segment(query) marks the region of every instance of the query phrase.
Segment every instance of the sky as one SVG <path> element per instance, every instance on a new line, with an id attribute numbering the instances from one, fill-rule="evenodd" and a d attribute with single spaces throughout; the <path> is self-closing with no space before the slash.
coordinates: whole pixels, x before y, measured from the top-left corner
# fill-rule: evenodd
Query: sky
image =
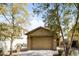
<path id="1" fill-rule="evenodd" d="M 32 3 L 28 3 L 28 6 L 25 8 L 28 9 L 29 15 L 28 19 L 29 18 L 28 20 L 30 20 L 31 25 L 25 26 L 25 30 L 26 29 L 29 31 L 36 28 L 36 27 L 43 26 L 44 26 L 44 22 L 42 21 L 43 19 L 39 16 L 35 16 L 35 15 L 33 12 L 32 6 L 33 7 Z M 0 16 L 0 22 L 7 22 L 5 18 L 1 15 Z M 74 7 L 73 9 L 75 9 Z M 34 16 L 32 16 L 33 14 Z M 72 24 L 71 23 L 71 25 L 72 25 Z"/>
<path id="2" fill-rule="evenodd" d="M 30 30 L 34 29 L 40 26 L 44 26 L 44 22 L 42 21 L 43 19 L 42 18 L 38 16 L 33 16 L 35 17 L 31 16 L 35 14 L 33 14 L 33 8 L 32 10 L 33 5 L 30 3 L 29 2 L 27 9 L 28 7 L 28 9 L 30 16 L 31 22 L 31 26 L 30 24 L 27 28 Z"/>
<path id="3" fill-rule="evenodd" d="M 29 25 L 29 30 L 30 30 L 39 26 L 44 26 L 44 22 L 41 20 L 43 20 L 39 15 L 38 17 L 36 16 L 34 17 L 30 17 L 32 21 L 31 20 L 32 25 L 30 27 Z M 34 15 L 33 12 L 32 6 L 33 8 L 33 6 L 30 2 L 28 5 L 28 9 L 29 13 Z M 69 25 L 71 29 L 71 26 L 75 23 L 73 22 L 75 21 L 71 21 L 70 25 Z M 74 16 L 73 15 L 69 17 L 73 17 L 73 19 L 71 20 L 74 20 Z M 72 7 L 73 10 L 77 9 L 73 7 Z M 62 13 L 61 15 L 63 15 Z M 31 15 L 30 14 L 30 16 L 31 16 Z"/>
<path id="4" fill-rule="evenodd" d="M 44 26 L 44 24 L 42 20 L 44 20 L 38 16 L 39 17 L 35 16 L 31 16 L 34 15 L 33 12 L 32 6 L 33 6 L 30 2 L 27 7 L 29 14 L 29 19 L 27 20 L 30 20 L 31 25 L 25 26 L 25 30 L 26 29 L 29 31 L 36 28 L 40 26 Z M 0 15 L 0 22 L 7 22 L 5 18 L 3 17 L 5 16 Z"/>

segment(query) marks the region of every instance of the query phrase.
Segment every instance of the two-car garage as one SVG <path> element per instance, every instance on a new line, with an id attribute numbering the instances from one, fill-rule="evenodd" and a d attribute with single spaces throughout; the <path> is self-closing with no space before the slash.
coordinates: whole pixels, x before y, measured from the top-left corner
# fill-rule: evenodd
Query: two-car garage
<path id="1" fill-rule="evenodd" d="M 27 46 L 28 50 L 51 50 L 56 48 L 56 39 L 54 31 L 53 33 L 49 30 L 45 28 L 41 27 L 39 27 L 27 33 L 27 38 L 28 36 L 27 41 Z"/>
<path id="2" fill-rule="evenodd" d="M 52 49 L 52 37 L 38 37 L 40 38 L 36 37 L 31 39 L 32 41 L 32 49 Z"/>

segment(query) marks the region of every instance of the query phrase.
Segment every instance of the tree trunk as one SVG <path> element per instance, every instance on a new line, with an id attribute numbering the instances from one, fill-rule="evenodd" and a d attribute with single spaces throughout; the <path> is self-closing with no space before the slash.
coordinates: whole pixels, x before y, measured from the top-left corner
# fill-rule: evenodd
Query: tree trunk
<path id="1" fill-rule="evenodd" d="M 59 16 L 58 11 L 57 11 L 57 19 L 60 29 L 61 35 L 63 40 L 64 50 L 66 52 L 66 47 L 64 37 L 62 29 L 61 24 L 59 20 Z M 57 3 L 57 10 L 58 10 L 59 6 Z M 66 55 L 66 53 L 64 54 Z"/>
<path id="2" fill-rule="evenodd" d="M 12 45 L 13 43 L 13 39 L 11 37 L 10 48 L 10 55 L 12 55 L 13 48 Z"/>
<path id="3" fill-rule="evenodd" d="M 14 38 L 13 39 L 14 35 L 14 20 L 13 9 L 13 2 L 12 4 L 12 16 L 11 14 L 12 18 L 12 24 L 13 34 L 12 32 L 11 36 L 12 34 L 11 39 L 10 51 L 10 55 L 12 55 L 12 46 Z"/>

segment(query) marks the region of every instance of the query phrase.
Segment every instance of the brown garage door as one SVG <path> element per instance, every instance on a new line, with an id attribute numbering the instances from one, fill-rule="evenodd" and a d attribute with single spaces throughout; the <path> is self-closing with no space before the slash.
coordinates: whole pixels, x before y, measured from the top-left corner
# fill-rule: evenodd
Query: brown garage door
<path id="1" fill-rule="evenodd" d="M 52 37 L 32 37 L 32 43 L 31 41 L 32 45 L 32 49 L 52 49 Z"/>

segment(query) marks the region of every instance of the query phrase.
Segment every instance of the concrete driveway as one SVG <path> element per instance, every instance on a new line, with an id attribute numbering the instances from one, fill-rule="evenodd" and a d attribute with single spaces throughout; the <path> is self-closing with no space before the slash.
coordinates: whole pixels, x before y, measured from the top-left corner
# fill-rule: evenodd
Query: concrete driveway
<path id="1" fill-rule="evenodd" d="M 28 51 L 24 52 L 20 52 L 19 51 L 18 56 L 53 56 L 53 54 L 58 54 L 58 51 L 48 50 L 30 50 Z"/>

